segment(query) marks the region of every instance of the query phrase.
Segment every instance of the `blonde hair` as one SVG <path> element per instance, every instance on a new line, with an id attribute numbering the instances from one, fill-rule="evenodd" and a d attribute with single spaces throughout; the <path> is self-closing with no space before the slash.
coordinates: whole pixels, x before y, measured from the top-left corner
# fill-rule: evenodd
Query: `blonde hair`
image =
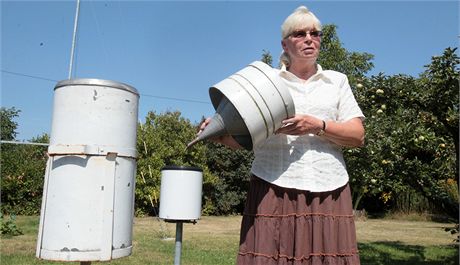
<path id="1" fill-rule="evenodd" d="M 311 28 L 315 30 L 321 30 L 322 26 L 320 21 L 307 7 L 303 6 L 299 6 L 294 12 L 287 17 L 281 27 L 281 35 L 282 39 L 287 38 L 293 32 L 300 29 Z M 290 64 L 290 60 L 288 55 L 283 51 L 280 57 L 280 63 L 288 67 Z"/>

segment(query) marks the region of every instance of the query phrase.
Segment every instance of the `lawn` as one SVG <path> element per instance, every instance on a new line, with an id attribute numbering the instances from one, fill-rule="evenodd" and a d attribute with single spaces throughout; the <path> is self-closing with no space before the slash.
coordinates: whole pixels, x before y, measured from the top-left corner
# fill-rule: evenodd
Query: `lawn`
<path id="1" fill-rule="evenodd" d="M 450 227 L 454 224 L 420 221 L 416 221 L 385 219 L 367 219 L 356 222 L 361 260 L 362 265 L 454 265 L 459 263 L 458 245 L 453 245 L 454 236 L 444 231 L 443 227 Z M 182 264 L 187 265 L 213 265 L 234 264 L 235 256 L 238 246 L 238 236 L 241 217 L 237 216 L 230 217 L 204 217 L 195 224 L 183 224 L 183 233 Z M 174 249 L 175 223 L 166 223 L 155 218 L 135 218 L 134 229 L 133 252 L 131 256 L 107 262 L 92 262 L 92 264 L 141 265 L 152 264 L 173 264 L 174 256 Z M 6 265 L 55 264 L 80 264 L 76 262 L 67 263 L 39 260 L 35 258 L 35 251 L 39 217 L 19 216 L 16 222 L 25 235 L 8 238 L 2 238 L 0 249 L 1 258 L 0 263 Z"/>

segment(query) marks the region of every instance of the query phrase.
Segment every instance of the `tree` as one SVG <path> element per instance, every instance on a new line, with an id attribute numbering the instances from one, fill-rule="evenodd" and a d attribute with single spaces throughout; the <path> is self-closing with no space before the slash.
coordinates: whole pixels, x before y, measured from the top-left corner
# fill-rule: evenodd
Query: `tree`
<path id="1" fill-rule="evenodd" d="M 459 74 L 458 65 L 459 61 L 453 50 L 448 48 L 442 56 L 434 57 L 431 64 L 427 66 L 427 70 L 418 78 L 403 75 L 387 76 L 380 74 L 364 80 L 355 90 L 355 95 L 366 116 L 366 146 L 360 149 L 349 150 L 346 154 L 355 194 L 355 208 L 363 196 L 377 197 L 391 208 L 397 195 L 406 193 L 414 189 L 450 216 L 457 219 L 458 215 L 458 95 Z"/>
<path id="2" fill-rule="evenodd" d="M 460 71 L 459 68 L 460 59 L 456 52 L 457 48 L 453 49 L 449 47 L 444 52 L 442 56 L 436 56 L 432 57 L 432 63 L 426 66 L 427 70 L 422 75 L 418 82 L 416 94 L 417 92 L 421 97 L 416 97 L 412 101 L 409 97 L 408 101 L 416 104 L 420 110 L 424 110 L 432 115 L 432 119 L 436 123 L 429 123 L 433 125 L 432 129 L 439 135 L 445 135 L 450 138 L 451 142 L 455 146 L 456 160 L 456 180 L 459 184 L 459 92 Z"/>
<path id="3" fill-rule="evenodd" d="M 40 209 L 43 186 L 43 182 L 47 158 L 45 146 L 6 144 L 2 144 L 0 156 L 1 172 L 1 185 L 2 189 L 1 196 L 1 210 L 3 213 L 16 214 L 23 214 L 30 215 L 39 213 Z M 1 108 L 1 134 L 2 140 L 15 140 L 18 124 L 13 119 L 19 117 L 20 111 L 13 107 L 9 109 Z M 35 138 L 31 139 L 31 142 L 48 143 L 49 139 L 48 135 L 44 134 Z"/>
<path id="4" fill-rule="evenodd" d="M 405 183 L 395 168 L 396 162 L 403 160 L 399 144 L 406 141 L 405 137 L 411 128 L 406 127 L 407 123 L 407 118 L 412 116 L 408 109 L 402 108 L 403 104 L 397 95 L 402 91 L 411 90 L 414 86 L 414 78 L 401 75 L 390 77 L 379 74 L 363 81 L 356 86 L 354 93 L 359 104 L 365 115 L 366 142 L 364 147 L 357 149 L 350 149 L 345 152 L 348 171 L 351 177 L 350 182 L 352 187 L 355 210 L 359 207 L 362 198 L 372 201 L 377 197 L 375 208 L 383 208 L 393 196 L 406 189 Z"/>
<path id="5" fill-rule="evenodd" d="M 34 215 L 39 214 L 43 189 L 43 183 L 47 159 L 46 146 L 24 145 L 19 145 L 7 144 L 2 146 L 2 150 L 0 158 L 2 167 L 1 174 L 1 185 L 2 189 L 1 198 L 2 203 L 1 207 L 2 213 L 10 213 L 28 215 Z M 41 136 L 31 139 L 32 142 L 43 143 L 48 143 L 49 139 L 48 135 L 44 134 Z M 7 151 L 4 150 L 7 145 Z"/>
<path id="6" fill-rule="evenodd" d="M 0 110 L 1 135 L 1 140 L 5 140 L 9 141 L 14 140 L 17 134 L 17 130 L 18 124 L 13 120 L 19 116 L 20 110 L 16 110 L 13 106 L 12 108 L 7 108 L 1 107 Z"/>
<path id="7" fill-rule="evenodd" d="M 217 180 L 211 190 L 209 199 L 213 202 L 212 205 L 214 207 L 208 209 L 208 214 L 221 215 L 243 213 L 247 193 L 249 186 L 249 181 L 251 165 L 253 158 L 253 152 L 242 149 L 236 150 L 231 150 L 221 145 L 210 142 L 206 142 L 206 164 L 212 174 L 216 176 Z"/>
<path id="8" fill-rule="evenodd" d="M 441 56 L 433 56 L 430 64 L 426 66 L 426 69 L 416 81 L 415 90 L 403 93 L 404 107 L 410 106 L 417 119 L 413 122 L 419 125 L 411 131 L 416 133 L 411 144 L 407 148 L 408 152 L 407 156 L 412 162 L 408 167 L 413 169 L 413 176 L 408 183 L 414 187 L 426 197 L 457 221 L 459 217 L 458 185 L 459 181 L 459 91 L 460 74 L 459 65 L 460 59 L 456 53 L 457 48 L 446 48 Z"/>

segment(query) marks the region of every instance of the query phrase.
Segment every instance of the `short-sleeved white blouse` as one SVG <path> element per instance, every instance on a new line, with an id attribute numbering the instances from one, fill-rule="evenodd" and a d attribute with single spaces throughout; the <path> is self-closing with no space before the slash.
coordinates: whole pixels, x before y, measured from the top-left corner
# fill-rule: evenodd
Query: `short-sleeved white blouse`
<path id="1" fill-rule="evenodd" d="M 322 137 L 312 134 L 296 136 L 281 134 L 275 134 L 266 139 L 263 143 L 254 149 L 255 158 L 252 164 L 251 173 L 273 184 L 283 187 L 315 192 L 332 191 L 346 184 L 349 179 L 342 153 L 342 147 Z M 343 122 L 358 117 L 365 118 L 357 103 L 353 94 L 346 75 L 335 71 L 327 70 L 322 70 L 321 66 L 317 65 L 317 73 L 305 81 L 284 69 L 274 69 L 288 88 L 292 96 L 297 114 L 308 114 L 327 121 Z"/>

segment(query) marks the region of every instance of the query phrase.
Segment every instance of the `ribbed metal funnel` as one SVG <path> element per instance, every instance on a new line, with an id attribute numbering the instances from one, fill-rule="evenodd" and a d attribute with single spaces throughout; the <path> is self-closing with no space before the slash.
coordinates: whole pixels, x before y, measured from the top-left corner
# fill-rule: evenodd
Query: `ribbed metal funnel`
<path id="1" fill-rule="evenodd" d="M 202 140 L 225 135 L 232 135 L 239 144 L 246 148 L 250 148 L 252 143 L 247 143 L 247 139 L 250 138 L 249 132 L 242 118 L 232 103 L 225 97 L 223 97 L 217 109 L 215 115 L 211 119 L 209 123 L 201 133 L 192 141 L 187 145 L 187 148 Z"/>
<path id="2" fill-rule="evenodd" d="M 218 83 L 209 89 L 210 98 L 216 111 L 215 115 L 205 129 L 198 136 L 198 137 L 188 144 L 188 147 L 201 140 L 207 139 L 224 135 L 232 135 L 235 140 L 243 147 L 250 150 L 257 146 L 274 133 L 277 129 L 281 127 L 284 119 L 291 117 L 295 114 L 295 107 L 291 96 L 286 86 L 279 76 L 278 72 L 263 62 L 257 61 Z"/>

